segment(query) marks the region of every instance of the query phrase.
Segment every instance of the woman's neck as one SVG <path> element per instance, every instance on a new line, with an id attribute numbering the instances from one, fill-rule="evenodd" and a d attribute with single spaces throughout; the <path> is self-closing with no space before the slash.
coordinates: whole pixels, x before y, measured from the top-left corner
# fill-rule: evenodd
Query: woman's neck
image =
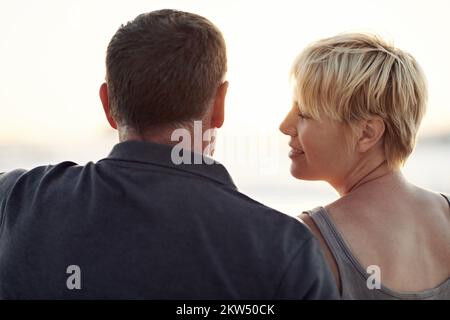
<path id="1" fill-rule="evenodd" d="M 400 171 L 389 168 L 385 159 L 378 159 L 378 161 L 373 161 L 369 164 L 361 165 L 353 169 L 341 183 L 334 186 L 340 195 L 342 197 L 361 189 L 377 184 L 391 177 L 397 177 L 403 179 Z"/>

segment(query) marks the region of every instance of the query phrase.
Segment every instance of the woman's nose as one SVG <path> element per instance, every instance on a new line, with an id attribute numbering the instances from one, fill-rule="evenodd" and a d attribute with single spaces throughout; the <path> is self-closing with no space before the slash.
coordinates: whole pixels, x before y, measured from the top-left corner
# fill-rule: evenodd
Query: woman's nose
<path id="1" fill-rule="evenodd" d="M 286 116 L 284 120 L 281 123 L 279 127 L 279 129 L 283 134 L 291 136 L 296 136 L 297 134 L 297 132 L 294 119 L 295 118 L 292 111 L 290 111 Z"/>

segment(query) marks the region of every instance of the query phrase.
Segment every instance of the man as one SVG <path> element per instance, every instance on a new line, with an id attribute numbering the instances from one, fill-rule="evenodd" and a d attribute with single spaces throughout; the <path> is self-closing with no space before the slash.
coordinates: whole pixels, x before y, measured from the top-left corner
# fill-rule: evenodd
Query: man
<path id="1" fill-rule="evenodd" d="M 106 82 L 100 87 L 100 96 L 108 122 L 118 131 L 120 141 L 105 159 L 82 166 L 69 162 L 10 172 L 0 177 L 0 299 L 35 298 L 89 299 L 93 298 L 184 299 L 328 299 L 337 297 L 335 285 L 316 241 L 306 227 L 296 220 L 258 203 L 239 193 L 224 167 L 209 158 L 213 151 L 209 140 L 179 145 L 180 130 L 195 138 L 201 120 L 201 133 L 221 127 L 224 121 L 224 102 L 228 84 L 224 79 L 226 71 L 226 53 L 224 40 L 219 30 L 209 20 L 194 14 L 170 10 L 161 10 L 140 15 L 117 31 L 107 49 L 106 67 L 107 71 Z"/>

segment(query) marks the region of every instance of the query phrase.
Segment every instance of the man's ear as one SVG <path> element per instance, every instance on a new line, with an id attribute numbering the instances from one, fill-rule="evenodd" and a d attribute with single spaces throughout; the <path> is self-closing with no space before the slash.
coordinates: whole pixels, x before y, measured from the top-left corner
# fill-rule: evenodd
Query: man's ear
<path id="1" fill-rule="evenodd" d="M 117 124 L 113 117 L 111 116 L 111 112 L 109 103 L 108 92 L 108 88 L 106 83 L 103 83 L 100 88 L 99 95 L 103 106 L 104 112 L 108 121 L 112 128 L 117 129 Z"/>
<path id="2" fill-rule="evenodd" d="M 211 126 L 216 128 L 220 128 L 223 124 L 224 122 L 225 112 L 224 107 L 225 109 L 225 99 L 228 87 L 228 81 L 224 81 L 219 87 L 216 92 L 211 119 Z"/>
<path id="3" fill-rule="evenodd" d="M 385 130 L 385 124 L 382 118 L 378 116 L 374 115 L 369 117 L 371 118 L 362 121 L 361 126 L 360 136 L 357 142 L 357 150 L 360 152 L 366 152 L 379 142 L 382 138 L 384 134 Z"/>

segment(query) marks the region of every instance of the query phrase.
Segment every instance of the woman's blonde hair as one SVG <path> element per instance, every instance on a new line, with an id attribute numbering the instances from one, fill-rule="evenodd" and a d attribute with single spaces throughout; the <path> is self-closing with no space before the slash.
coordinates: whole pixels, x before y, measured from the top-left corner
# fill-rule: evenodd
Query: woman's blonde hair
<path id="1" fill-rule="evenodd" d="M 418 129 L 426 109 L 427 97 L 427 88 L 425 76 L 415 59 L 408 53 L 389 45 L 378 36 L 360 33 L 346 33 L 312 43 L 297 56 L 291 70 L 291 76 L 294 86 L 294 94 L 301 110 L 309 114 L 312 118 L 319 119 L 321 114 L 345 123 L 351 128 L 359 120 L 367 119 L 371 115 L 379 115 L 385 121 L 384 147 L 387 163 L 392 168 L 400 167 L 413 150 Z"/>

